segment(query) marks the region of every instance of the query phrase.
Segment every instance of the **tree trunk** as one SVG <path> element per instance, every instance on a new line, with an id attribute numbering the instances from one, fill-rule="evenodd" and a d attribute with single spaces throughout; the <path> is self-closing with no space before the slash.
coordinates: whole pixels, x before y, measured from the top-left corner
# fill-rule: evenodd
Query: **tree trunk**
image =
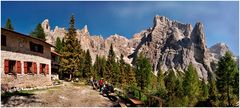
<path id="1" fill-rule="evenodd" d="M 141 100 L 141 92 L 139 90 L 139 100 Z"/>
<path id="2" fill-rule="evenodd" d="M 72 75 L 71 73 L 69 77 L 70 81 L 72 80 Z"/>

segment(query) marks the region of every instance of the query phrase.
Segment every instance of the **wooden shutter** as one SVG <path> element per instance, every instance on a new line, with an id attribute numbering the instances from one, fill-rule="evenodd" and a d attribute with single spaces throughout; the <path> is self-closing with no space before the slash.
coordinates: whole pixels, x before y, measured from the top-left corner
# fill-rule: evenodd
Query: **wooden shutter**
<path id="1" fill-rule="evenodd" d="M 18 74 L 21 74 L 21 62 L 20 61 L 16 61 L 16 66 L 17 64 L 16 69 Z"/>
<path id="2" fill-rule="evenodd" d="M 33 67 L 33 73 L 36 74 L 37 74 L 37 69 L 36 62 L 33 62 L 32 69 Z"/>
<path id="3" fill-rule="evenodd" d="M 4 70 L 5 74 L 8 74 L 9 72 L 9 60 L 5 60 L 4 63 Z"/>
<path id="4" fill-rule="evenodd" d="M 24 72 L 26 75 L 28 70 L 27 67 L 27 62 L 24 62 Z"/>
<path id="5" fill-rule="evenodd" d="M 40 64 L 39 67 L 39 72 L 41 75 L 42 71 L 42 64 Z"/>
<path id="6" fill-rule="evenodd" d="M 45 71 L 47 75 L 48 73 L 49 75 L 49 65 L 47 63 L 45 69 L 47 70 Z"/>

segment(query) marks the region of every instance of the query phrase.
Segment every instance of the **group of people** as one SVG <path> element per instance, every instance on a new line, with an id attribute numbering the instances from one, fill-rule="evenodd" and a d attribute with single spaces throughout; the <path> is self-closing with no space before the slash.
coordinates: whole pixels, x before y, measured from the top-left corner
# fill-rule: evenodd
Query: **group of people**
<path id="1" fill-rule="evenodd" d="M 92 77 L 91 77 L 90 81 L 92 86 L 93 86 L 93 89 L 99 89 L 100 94 L 104 96 L 109 96 L 110 93 L 114 93 L 114 89 L 112 85 L 106 81 L 104 82 L 103 78 L 102 77 L 99 81 Z"/>

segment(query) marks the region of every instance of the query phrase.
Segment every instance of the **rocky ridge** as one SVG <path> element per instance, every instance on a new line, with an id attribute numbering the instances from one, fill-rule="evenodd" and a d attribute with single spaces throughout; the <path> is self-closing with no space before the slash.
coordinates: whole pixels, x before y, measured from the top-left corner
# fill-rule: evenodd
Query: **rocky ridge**
<path id="1" fill-rule="evenodd" d="M 77 29 L 77 37 L 83 49 L 85 50 L 89 49 L 94 63 L 96 55 L 107 56 L 111 44 L 112 44 L 117 57 L 119 58 L 122 53 L 126 63 L 133 64 L 137 56 L 142 52 L 150 61 L 155 74 L 157 73 L 159 62 L 163 71 L 167 71 L 169 69 L 178 70 L 182 72 L 187 69 L 188 65 L 191 63 L 195 66 L 197 71 L 200 78 L 205 80 L 208 78 L 208 74 L 212 72 L 215 68 L 214 62 L 215 64 L 219 58 L 219 57 L 223 56 L 226 51 L 230 51 L 226 44 L 217 44 L 213 46 L 208 49 L 206 45 L 205 35 L 204 30 L 203 23 L 197 22 L 193 28 L 190 24 L 184 24 L 177 21 L 173 21 L 163 16 L 158 16 L 158 15 L 154 17 L 153 23 L 153 27 L 142 31 L 133 35 L 131 39 L 126 38 L 117 34 L 112 35 L 105 39 L 101 36 L 97 35 L 91 36 L 86 25 L 81 30 Z M 67 31 L 63 28 L 55 27 L 55 29 L 51 32 L 49 22 L 47 19 L 42 22 L 42 26 L 44 29 L 44 31 L 47 35 L 47 42 L 54 45 L 56 38 L 59 37 L 62 39 Z"/>

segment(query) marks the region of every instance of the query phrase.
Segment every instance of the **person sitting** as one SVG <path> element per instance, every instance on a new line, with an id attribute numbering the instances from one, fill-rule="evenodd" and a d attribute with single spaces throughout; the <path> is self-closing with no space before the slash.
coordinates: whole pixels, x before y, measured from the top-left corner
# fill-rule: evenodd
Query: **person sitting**
<path id="1" fill-rule="evenodd" d="M 106 80 L 105 83 L 103 86 L 102 91 L 102 95 L 105 96 L 108 94 L 108 90 L 109 90 L 108 86 L 108 82 Z"/>
<path id="2" fill-rule="evenodd" d="M 114 93 L 114 89 L 112 85 L 110 83 L 106 83 L 104 87 L 103 92 L 104 95 L 109 96 L 110 93 Z"/>
<path id="3" fill-rule="evenodd" d="M 104 84 L 103 83 L 103 79 L 102 77 L 99 81 L 99 88 L 100 94 L 102 92 L 102 88 Z"/>

